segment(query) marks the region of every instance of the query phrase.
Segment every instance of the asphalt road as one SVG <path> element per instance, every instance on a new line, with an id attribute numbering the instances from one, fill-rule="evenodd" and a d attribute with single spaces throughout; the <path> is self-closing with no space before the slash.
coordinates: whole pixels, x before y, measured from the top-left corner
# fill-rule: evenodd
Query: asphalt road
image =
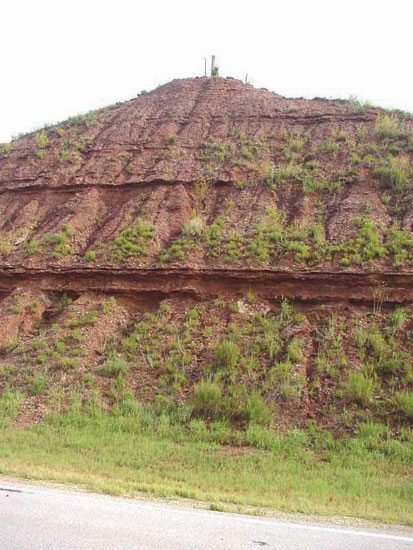
<path id="1" fill-rule="evenodd" d="M 240 550 L 261 548 L 291 550 L 344 550 L 388 550 L 413 549 L 413 535 L 397 533 L 345 528 L 309 523 L 291 523 L 262 518 L 179 507 L 72 491 L 36 487 L 0 481 L 0 550 L 78 550 L 134 550 L 205 550 Z"/>

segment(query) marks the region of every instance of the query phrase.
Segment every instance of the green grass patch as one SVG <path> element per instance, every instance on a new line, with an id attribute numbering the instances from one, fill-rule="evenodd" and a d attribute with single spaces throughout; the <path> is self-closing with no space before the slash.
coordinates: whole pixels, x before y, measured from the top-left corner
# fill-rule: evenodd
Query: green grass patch
<path id="1" fill-rule="evenodd" d="M 327 515 L 338 514 L 390 522 L 412 523 L 412 486 L 408 484 L 411 443 L 397 440 L 384 441 L 381 429 L 361 429 L 358 437 L 338 441 L 318 435 L 319 449 L 312 445 L 308 434 L 295 430 L 282 437 L 262 427 L 252 425 L 246 435 L 248 447 L 240 454 L 235 447 L 222 446 L 215 441 L 210 427 L 202 436 L 200 431 L 187 429 L 164 414 L 155 417 L 139 405 L 129 416 L 107 416 L 98 409 L 88 415 L 73 410 L 65 416 L 52 417 L 37 425 L 19 429 L 7 423 L 0 424 L 0 473 L 35 479 L 50 480 L 81 485 L 94 491 L 133 495 L 143 493 L 172 498 L 185 496 L 212 503 L 265 507 L 293 512 L 314 513 Z M 13 394 L 5 407 L 14 410 L 16 398 Z"/>

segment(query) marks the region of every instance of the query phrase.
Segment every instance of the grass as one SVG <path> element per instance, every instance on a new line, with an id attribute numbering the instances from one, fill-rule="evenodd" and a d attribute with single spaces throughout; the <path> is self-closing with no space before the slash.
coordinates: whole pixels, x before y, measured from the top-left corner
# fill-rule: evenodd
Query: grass
<path id="1" fill-rule="evenodd" d="M 336 442 L 327 440 L 332 448 L 326 451 L 316 451 L 308 447 L 308 440 L 303 432 L 294 431 L 287 436 L 272 436 L 272 450 L 249 448 L 238 454 L 236 449 L 197 439 L 196 435 L 185 435 L 179 425 L 171 426 L 165 419 L 148 417 L 144 428 L 144 418 L 110 417 L 100 413 L 88 416 L 73 413 L 65 417 L 55 417 L 29 428 L 15 428 L 10 424 L 0 425 L 0 473 L 42 480 L 49 480 L 80 485 L 98 492 L 134 495 L 142 493 L 165 497 L 187 497 L 209 502 L 264 507 L 293 512 L 314 513 L 326 515 L 339 514 L 389 522 L 412 523 L 412 487 L 408 485 L 409 468 L 407 464 L 408 451 L 403 455 L 398 446 L 380 447 L 379 439 L 370 435 L 371 429 L 362 437 Z M 260 428 L 251 432 L 250 439 L 270 432 Z"/>
<path id="2" fill-rule="evenodd" d="M 69 306 L 62 319 L 48 328 L 40 326 L 30 344 L 26 339 L 18 352 L 19 340 L 8 346 L 7 362 L 0 366 L 1 388 L 9 388 L 0 393 L 0 472 L 83 484 L 95 490 L 134 494 L 142 491 L 171 497 L 188 496 L 221 505 L 269 507 L 292 511 L 325 514 L 346 514 L 389 521 L 408 521 L 409 511 L 412 433 L 408 427 L 413 413 L 411 335 L 411 307 L 387 307 L 380 292 L 375 293 L 373 311 L 357 311 L 346 317 L 339 308 L 320 306 L 316 318 L 297 309 L 285 299 L 263 314 L 259 296 L 254 296 L 250 290 L 247 316 L 240 300 L 213 299 L 175 309 L 166 301 L 156 309 L 138 313 L 127 329 L 114 330 L 91 362 L 90 351 L 75 340 L 88 334 L 87 326 L 111 316 L 117 300 L 103 296 L 79 311 L 69 296 L 55 296 L 55 303 L 60 313 Z M 19 412 L 18 424 L 29 425 L 33 410 L 46 411 L 43 421 L 25 428 L 11 423 Z M 27 299 L 14 293 L 10 306 L 18 302 L 27 312 Z M 310 333 L 317 356 L 307 363 Z M 308 423 L 307 405 L 310 401 L 314 419 Z M 311 377 L 305 375 L 306 365 L 311 365 Z"/>

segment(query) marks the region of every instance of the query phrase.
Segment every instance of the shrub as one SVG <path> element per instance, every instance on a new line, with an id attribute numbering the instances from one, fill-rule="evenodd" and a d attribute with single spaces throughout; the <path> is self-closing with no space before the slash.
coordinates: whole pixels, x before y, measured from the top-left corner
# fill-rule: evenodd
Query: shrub
<path id="1" fill-rule="evenodd" d="M 279 166 L 275 171 L 273 177 L 271 181 L 267 178 L 267 182 L 271 188 L 273 188 L 292 180 L 296 180 L 299 179 L 303 172 L 303 170 L 301 166 L 292 162 L 287 165 Z"/>
<path id="2" fill-rule="evenodd" d="M 303 357 L 301 350 L 300 342 L 297 340 L 293 339 L 288 345 L 287 350 L 287 356 L 288 360 L 294 363 L 301 361 Z"/>
<path id="3" fill-rule="evenodd" d="M 50 141 L 45 131 L 46 130 L 42 130 L 38 132 L 37 131 L 34 137 L 37 144 L 40 148 L 40 149 L 44 149 L 50 145 Z"/>
<path id="4" fill-rule="evenodd" d="M 384 374 L 390 373 L 394 373 L 402 369 L 404 361 L 404 357 L 402 353 L 399 353 L 389 358 L 381 358 L 378 363 L 377 367 L 378 371 Z"/>
<path id="5" fill-rule="evenodd" d="M 395 331 L 401 329 L 407 317 L 406 312 L 403 308 L 399 307 L 395 307 L 397 308 L 389 315 L 389 319 L 390 323 L 394 330 Z"/>
<path id="6" fill-rule="evenodd" d="M 117 358 L 118 359 L 111 359 L 106 361 L 100 371 L 103 375 L 108 377 L 115 376 L 124 375 L 129 369 L 129 364 L 125 361 L 121 359 Z"/>
<path id="7" fill-rule="evenodd" d="M 87 262 L 89 262 L 95 260 L 96 256 L 96 252 L 92 250 L 88 250 L 85 254 L 84 257 Z"/>
<path id="8" fill-rule="evenodd" d="M 101 302 L 101 306 L 103 314 L 107 314 L 111 312 L 116 305 L 116 298 L 113 296 L 110 297 L 110 298 Z"/>
<path id="9" fill-rule="evenodd" d="M 348 377 L 347 386 L 347 392 L 348 396 L 351 401 L 356 402 L 364 406 L 366 406 L 370 403 L 373 391 L 374 385 L 374 380 L 363 373 L 357 372 L 350 372 Z"/>
<path id="10" fill-rule="evenodd" d="M 403 156 L 395 157 L 389 155 L 386 160 L 382 160 L 375 166 L 374 173 L 374 177 L 378 180 L 384 188 L 399 190 L 403 189 L 409 186 L 410 166 L 409 159 Z"/>
<path id="11" fill-rule="evenodd" d="M 10 391 L 9 389 L 5 389 L 0 395 L 0 427 L 8 417 L 12 420 L 18 413 L 21 407 L 23 400 L 24 395 L 19 392 L 15 391 Z"/>
<path id="12" fill-rule="evenodd" d="M 0 144 L 0 155 L 8 154 L 11 150 L 11 144 L 9 143 L 2 143 L 4 144 Z"/>
<path id="13" fill-rule="evenodd" d="M 391 404 L 395 409 L 398 414 L 405 416 L 409 419 L 413 419 L 413 393 L 406 391 L 398 391 L 391 400 Z"/>
<path id="14" fill-rule="evenodd" d="M 377 424 L 370 421 L 365 422 L 357 423 L 357 437 L 361 439 L 373 442 L 378 442 L 387 431 L 387 427 L 381 424 Z"/>
<path id="15" fill-rule="evenodd" d="M 203 219 L 199 217 L 194 217 L 185 223 L 182 230 L 183 234 L 189 236 L 201 236 L 204 231 L 205 224 L 204 223 Z"/>
<path id="16" fill-rule="evenodd" d="M 99 123 L 98 117 L 96 111 L 89 111 L 88 113 L 82 114 L 77 115 L 66 120 L 64 123 L 67 127 L 86 125 L 87 128 L 90 128 L 94 126 Z"/>
<path id="17" fill-rule="evenodd" d="M 381 138 L 396 138 L 405 136 L 405 131 L 401 126 L 399 120 L 395 116 L 391 116 L 384 114 L 377 117 L 375 125 L 375 133 Z"/>
<path id="18" fill-rule="evenodd" d="M 116 236 L 113 243 L 116 257 L 120 259 L 127 257 L 139 255 L 147 255 L 146 245 L 153 236 L 154 228 L 145 222 L 143 221 L 139 221 L 132 227 L 124 227 L 120 234 Z"/>
<path id="19" fill-rule="evenodd" d="M 363 101 L 359 99 L 355 96 L 350 96 L 348 101 L 349 105 L 353 111 L 358 112 L 362 112 L 364 111 L 372 105 L 369 101 Z"/>
<path id="20" fill-rule="evenodd" d="M 26 243 L 26 249 L 29 254 L 34 254 L 39 252 L 40 248 L 40 244 L 38 240 L 34 238 L 32 239 Z"/>
<path id="21" fill-rule="evenodd" d="M 72 330 L 69 335 L 71 336 L 69 337 L 79 342 L 81 342 L 84 338 L 84 337 L 79 330 L 75 329 L 76 330 Z"/>
<path id="22" fill-rule="evenodd" d="M 72 303 L 73 299 L 65 294 L 67 293 L 64 293 L 59 303 L 58 304 L 58 311 L 61 312 Z"/>
<path id="23" fill-rule="evenodd" d="M 64 369 L 71 369 L 76 368 L 79 364 L 79 363 L 78 359 L 67 357 L 63 357 L 59 359 L 59 366 Z"/>
<path id="24" fill-rule="evenodd" d="M 222 396 L 221 386 L 217 383 L 209 380 L 203 380 L 194 386 L 193 403 L 193 409 L 196 413 L 205 415 L 209 417 L 213 417 L 217 415 L 221 408 Z"/>
<path id="25" fill-rule="evenodd" d="M 38 375 L 32 379 L 31 387 L 30 390 L 30 394 L 33 396 L 39 395 L 45 392 L 45 380 L 44 376 L 40 375 Z"/>
<path id="26" fill-rule="evenodd" d="M 267 425 L 271 424 L 272 416 L 270 409 L 263 399 L 261 395 L 257 390 L 253 390 L 244 408 L 243 412 L 249 424 Z"/>
<path id="27" fill-rule="evenodd" d="M 259 425 L 255 424 L 249 424 L 246 434 L 246 441 L 249 445 L 263 449 L 270 450 L 275 447 L 277 442 L 276 437 L 274 433 L 271 429 L 263 427 Z"/>
<path id="28" fill-rule="evenodd" d="M 236 364 L 238 360 L 239 354 L 239 349 L 237 345 L 233 342 L 228 340 L 224 340 L 218 343 L 213 357 L 214 365 L 219 368 L 232 369 Z"/>

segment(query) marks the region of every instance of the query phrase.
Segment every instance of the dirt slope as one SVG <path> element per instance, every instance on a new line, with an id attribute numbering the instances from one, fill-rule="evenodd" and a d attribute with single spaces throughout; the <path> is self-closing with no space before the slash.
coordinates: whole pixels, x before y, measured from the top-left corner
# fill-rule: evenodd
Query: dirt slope
<path id="1" fill-rule="evenodd" d="M 346 430 L 358 416 L 391 414 L 396 423 L 412 416 L 408 403 L 412 381 L 413 227 L 413 118 L 402 112 L 388 112 L 352 101 L 287 99 L 229 78 L 197 78 L 174 81 L 125 103 L 77 117 L 0 146 L 0 301 L 0 388 L 12 387 L 29 392 L 24 413 L 28 419 L 40 417 L 52 392 L 79 389 L 87 396 L 96 387 L 110 409 L 126 387 L 140 398 L 182 402 L 192 395 L 193 386 L 214 369 L 217 341 L 237 341 L 237 375 L 229 365 L 223 380 L 225 397 L 235 400 L 234 383 L 246 388 L 239 401 L 254 387 L 273 405 L 277 425 L 304 423 L 311 418 Z M 372 388 L 367 398 L 350 396 L 348 372 L 359 373 Z M 126 368 L 101 375 L 103 366 L 115 360 L 126 362 Z M 295 306 L 295 313 L 282 314 L 287 299 Z M 236 423 L 246 420 L 238 409 L 232 416 Z"/>

